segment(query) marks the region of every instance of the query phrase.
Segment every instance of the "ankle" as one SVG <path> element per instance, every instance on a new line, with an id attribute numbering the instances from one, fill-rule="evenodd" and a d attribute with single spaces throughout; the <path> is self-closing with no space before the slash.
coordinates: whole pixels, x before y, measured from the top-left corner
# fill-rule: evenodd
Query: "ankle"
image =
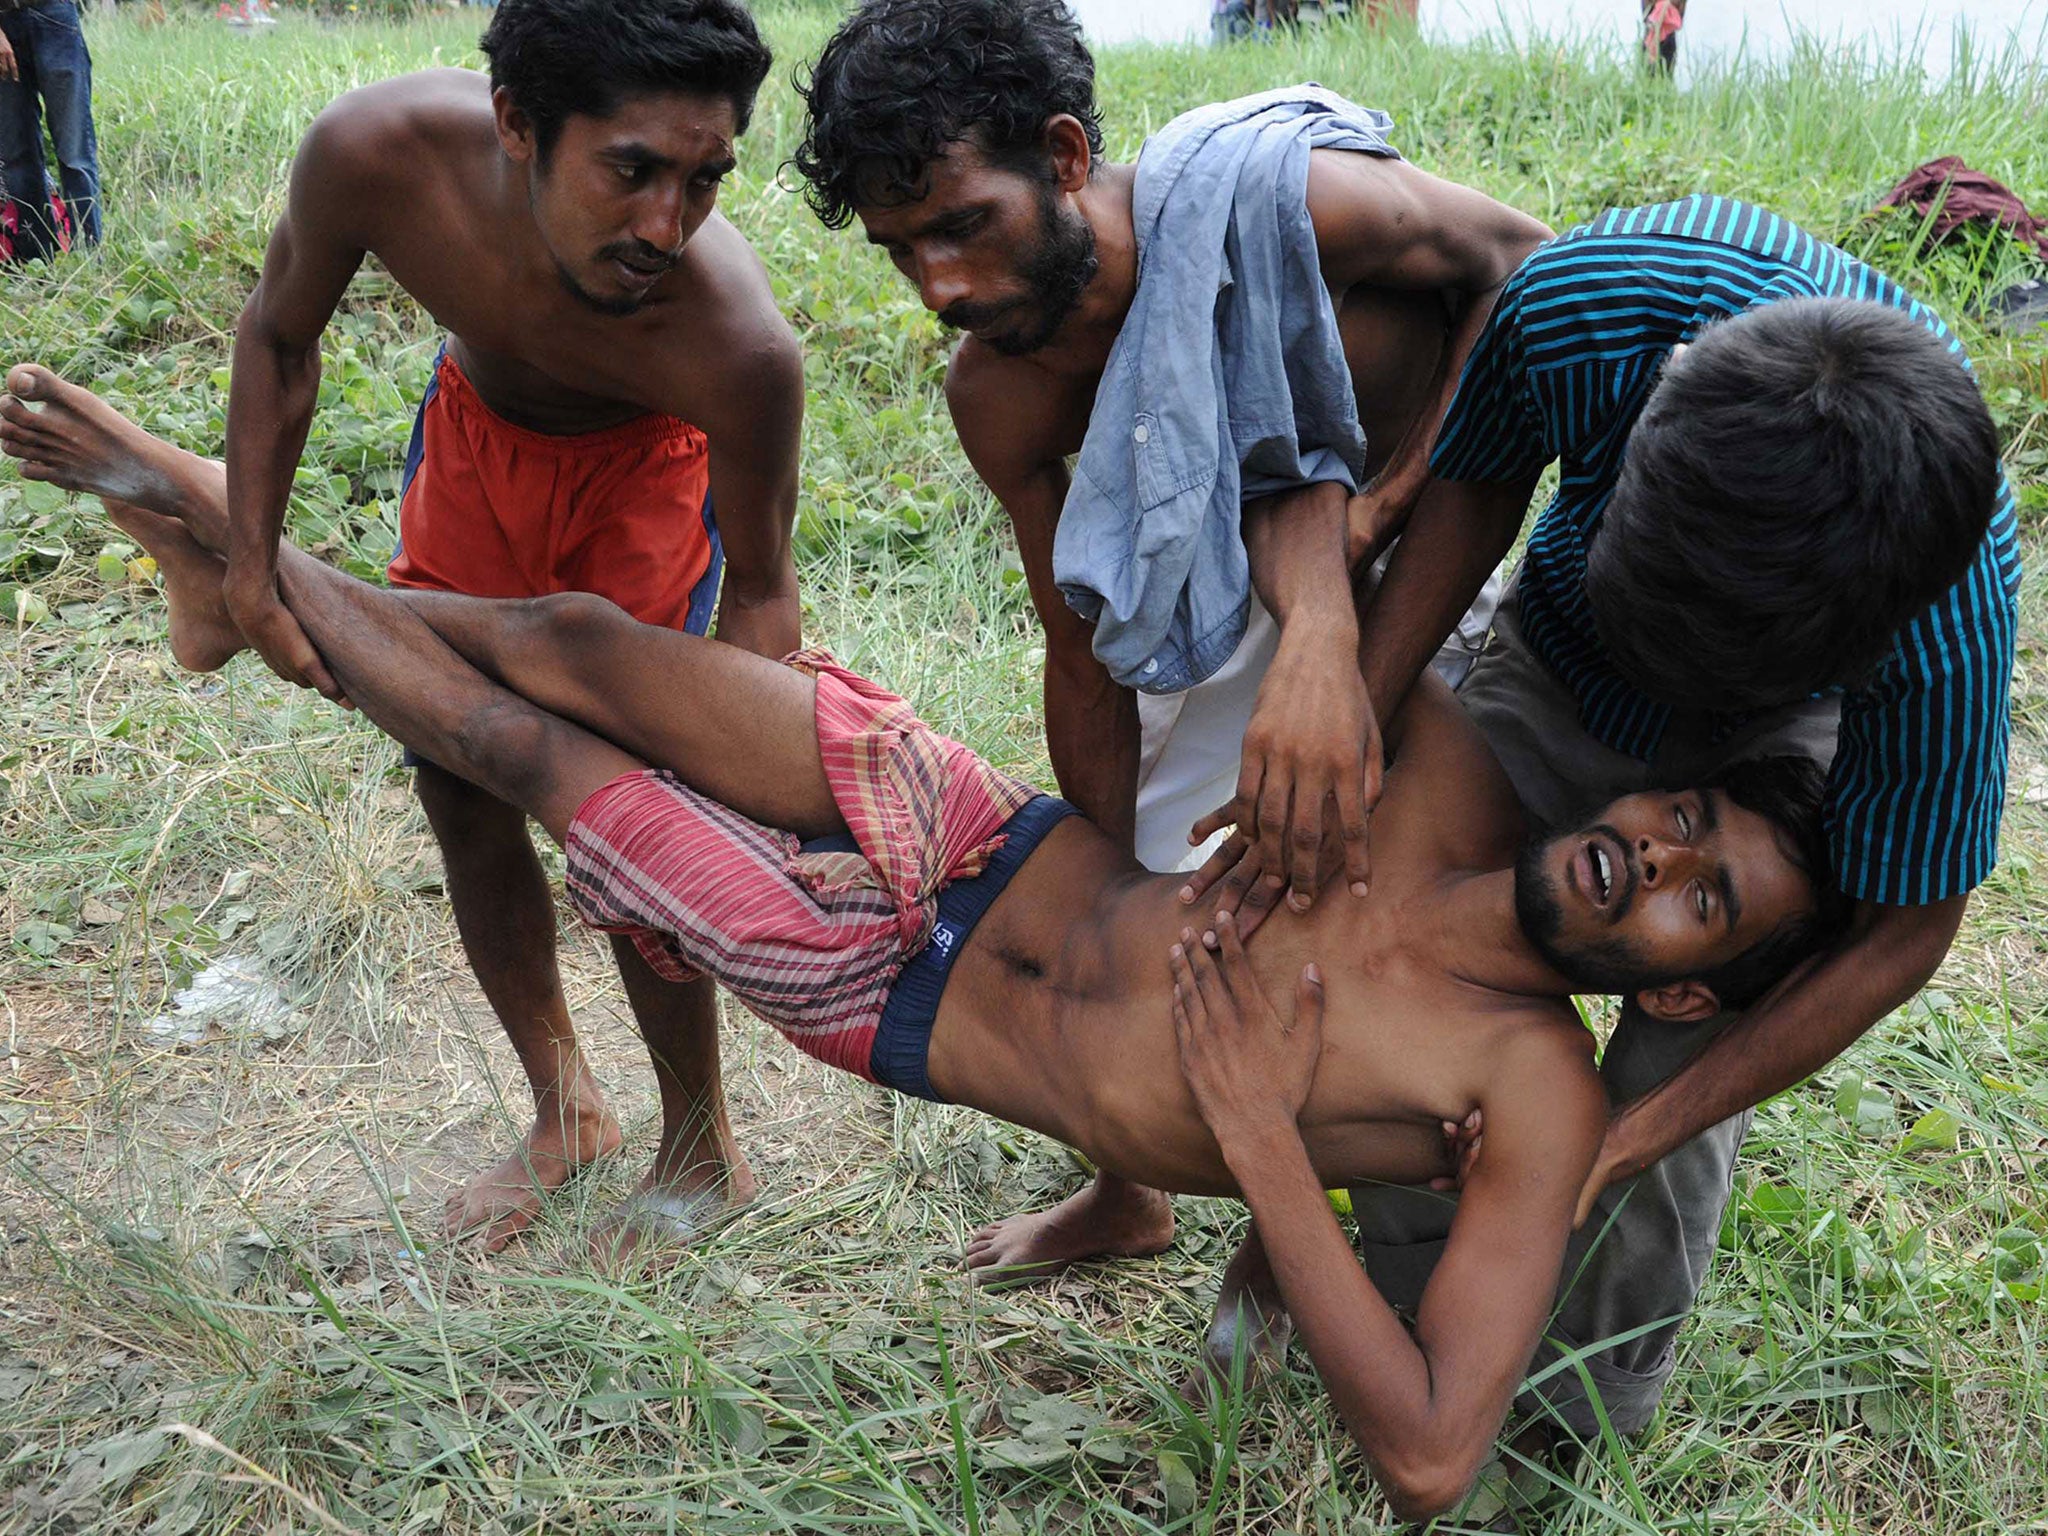
<path id="1" fill-rule="evenodd" d="M 752 1190 L 753 1172 L 728 1130 L 722 1126 L 692 1134 L 686 1139 L 664 1138 L 650 1168 L 647 1179 L 648 1186 L 675 1189 L 714 1189 L 725 1194 Z"/>

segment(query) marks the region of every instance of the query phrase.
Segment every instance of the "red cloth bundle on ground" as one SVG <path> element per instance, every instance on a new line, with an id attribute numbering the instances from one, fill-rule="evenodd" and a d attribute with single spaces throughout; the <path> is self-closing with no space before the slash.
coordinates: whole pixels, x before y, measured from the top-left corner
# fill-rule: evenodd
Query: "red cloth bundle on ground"
<path id="1" fill-rule="evenodd" d="M 2016 193 L 1991 177 L 1968 167 L 1960 157 L 1948 156 L 1926 163 L 1909 173 L 1879 201 L 1879 208 L 1906 207 L 1930 219 L 1929 234 L 1934 241 L 1943 240 L 1968 221 L 1985 220 L 2007 227 L 2024 240 L 2033 244 L 2044 260 L 2048 260 L 2048 222 L 2034 217 Z"/>

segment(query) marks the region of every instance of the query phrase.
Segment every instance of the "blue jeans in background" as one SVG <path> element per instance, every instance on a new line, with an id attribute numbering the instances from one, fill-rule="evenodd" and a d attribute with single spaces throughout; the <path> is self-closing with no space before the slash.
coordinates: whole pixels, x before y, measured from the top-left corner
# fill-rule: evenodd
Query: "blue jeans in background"
<path id="1" fill-rule="evenodd" d="M 0 24 L 16 56 L 19 80 L 0 82 L 0 180 L 17 213 L 16 255 L 23 259 L 50 256 L 59 246 L 48 195 L 42 119 L 46 115 L 56 150 L 60 187 L 78 247 L 96 244 L 101 236 L 100 190 L 95 133 L 91 113 L 91 62 L 73 0 L 42 0 L 17 10 L 0 12 Z"/>

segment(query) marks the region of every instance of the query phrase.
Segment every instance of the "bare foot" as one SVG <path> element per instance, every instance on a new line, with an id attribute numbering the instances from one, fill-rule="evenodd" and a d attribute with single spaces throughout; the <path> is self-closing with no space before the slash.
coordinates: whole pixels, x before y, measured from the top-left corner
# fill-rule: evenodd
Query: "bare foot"
<path id="1" fill-rule="evenodd" d="M 151 435 L 87 389 L 67 383 L 39 364 L 20 364 L 8 371 L 5 396 L 0 396 L 0 450 L 20 461 L 20 472 L 25 479 L 49 482 L 68 490 L 118 500 L 162 515 L 189 516 L 195 488 L 205 485 L 206 461 Z M 193 531 L 211 546 L 210 529 L 200 526 Z"/>
<path id="2" fill-rule="evenodd" d="M 615 1267 L 663 1254 L 672 1256 L 754 1201 L 758 1187 L 750 1167 L 742 1160 L 734 1164 L 715 1168 L 700 1164 L 676 1179 L 658 1180 L 652 1170 L 637 1191 L 601 1221 L 590 1237 L 590 1255 L 600 1266 Z"/>
<path id="3" fill-rule="evenodd" d="M 144 548 L 157 564 L 169 612 L 169 641 L 175 660 L 188 671 L 203 672 L 215 671 L 246 646 L 242 636 L 229 616 L 222 593 L 225 561 L 201 547 L 182 522 L 115 499 L 102 497 L 112 523 Z"/>
<path id="4" fill-rule="evenodd" d="M 1206 1404 L 1241 1369 L 1243 1386 L 1248 1389 L 1272 1379 L 1282 1369 L 1294 1328 L 1255 1229 L 1233 1256 L 1223 1275 L 1220 1292 L 1204 1344 L 1204 1366 L 1183 1383 L 1182 1395 L 1194 1404 Z"/>
<path id="5" fill-rule="evenodd" d="M 1088 1186 L 1049 1210 L 1009 1217 L 979 1229 L 970 1240 L 965 1259 L 979 1284 L 1004 1284 L 1044 1278 L 1078 1261 L 1098 1256 L 1138 1257 L 1161 1253 L 1172 1241 L 1174 1222 L 1169 1198 L 1162 1192 L 1104 1173 Z"/>
<path id="6" fill-rule="evenodd" d="M 542 1111 L 521 1145 L 495 1166 L 474 1177 L 446 1200 L 445 1217 L 448 1232 L 459 1239 L 477 1239 L 486 1252 L 497 1252 L 529 1226 L 542 1207 L 547 1193 L 560 1187 L 579 1170 L 619 1149 L 623 1139 L 618 1123 L 600 1100 Z"/>

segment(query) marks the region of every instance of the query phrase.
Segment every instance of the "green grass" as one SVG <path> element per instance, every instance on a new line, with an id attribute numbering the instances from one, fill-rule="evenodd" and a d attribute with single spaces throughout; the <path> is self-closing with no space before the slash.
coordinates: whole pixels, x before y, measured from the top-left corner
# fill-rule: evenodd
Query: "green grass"
<path id="1" fill-rule="evenodd" d="M 1161 1259 L 1087 1269 L 1041 1291 L 978 1296 L 946 1259 L 980 1220 L 1054 1198 L 1081 1175 L 1058 1147 L 968 1114 L 906 1103 L 816 1070 L 736 1013 L 725 1056 L 736 1115 L 766 1197 L 669 1273 L 619 1283 L 591 1271 L 579 1245 L 651 1144 L 654 1100 L 602 948 L 566 931 L 567 984 L 635 1153 L 572 1188 L 528 1239 L 488 1262 L 439 1241 L 439 1192 L 523 1121 L 518 1073 L 455 948 L 432 848 L 387 741 L 241 661 L 208 680 L 177 675 L 160 644 L 161 606 L 95 508 L 0 474 L 0 660 L 6 731 L 0 758 L 0 1531 L 1367 1531 L 1386 1516 L 1308 1369 L 1202 1420 L 1175 1398 L 1242 1213 L 1224 1202 L 1180 1201 L 1182 1237 Z M 1968 306 L 2027 270 L 2023 250 L 2000 236 L 1927 251 L 1911 221 L 1865 211 L 1912 164 L 1955 152 L 2048 208 L 2047 79 L 2015 60 L 1967 70 L 1926 95 L 1908 69 L 1812 56 L 1670 91 L 1581 47 L 1427 49 L 1411 39 L 1336 32 L 1225 53 L 1131 47 L 1101 60 L 1113 153 L 1193 103 L 1308 76 L 1391 110 L 1418 160 L 1563 225 L 1606 206 L 1709 187 L 1762 201 L 1904 277 L 1954 319 L 1978 361 L 2021 486 L 2029 561 L 2005 852 L 1937 986 L 1817 1079 L 1763 1108 L 1668 1408 L 1641 1443 L 1601 1447 L 1530 1523 L 1559 1531 L 1983 1532 L 2048 1529 L 2048 1364 L 2043 1358 L 2048 996 L 2040 943 L 2048 691 L 2039 585 L 2048 449 L 2048 341 L 1985 335 Z M 801 547 L 809 631 L 1013 770 L 1041 776 L 1036 633 L 997 514 L 959 457 L 938 393 L 946 341 L 873 251 L 820 229 L 775 173 L 796 134 L 796 102 L 777 69 L 725 206 L 760 249 L 806 342 L 810 383 Z M 93 383 L 159 433 L 217 452 L 228 337 L 279 205 L 282 169 L 311 114 L 349 84 L 472 55 L 477 13 L 400 23 L 290 24 L 247 38 L 204 23 L 93 28 L 111 231 L 96 258 L 0 276 L 0 348 Z M 398 462 L 435 338 L 389 284 L 364 278 L 338 318 L 294 517 L 296 535 L 349 568 L 373 572 L 390 546 Z M 172 989 L 222 953 L 263 955 L 299 1006 L 286 1038 L 168 1045 L 146 1029 Z M 784 62 L 815 52 L 831 15 L 813 5 L 767 12 Z"/>

